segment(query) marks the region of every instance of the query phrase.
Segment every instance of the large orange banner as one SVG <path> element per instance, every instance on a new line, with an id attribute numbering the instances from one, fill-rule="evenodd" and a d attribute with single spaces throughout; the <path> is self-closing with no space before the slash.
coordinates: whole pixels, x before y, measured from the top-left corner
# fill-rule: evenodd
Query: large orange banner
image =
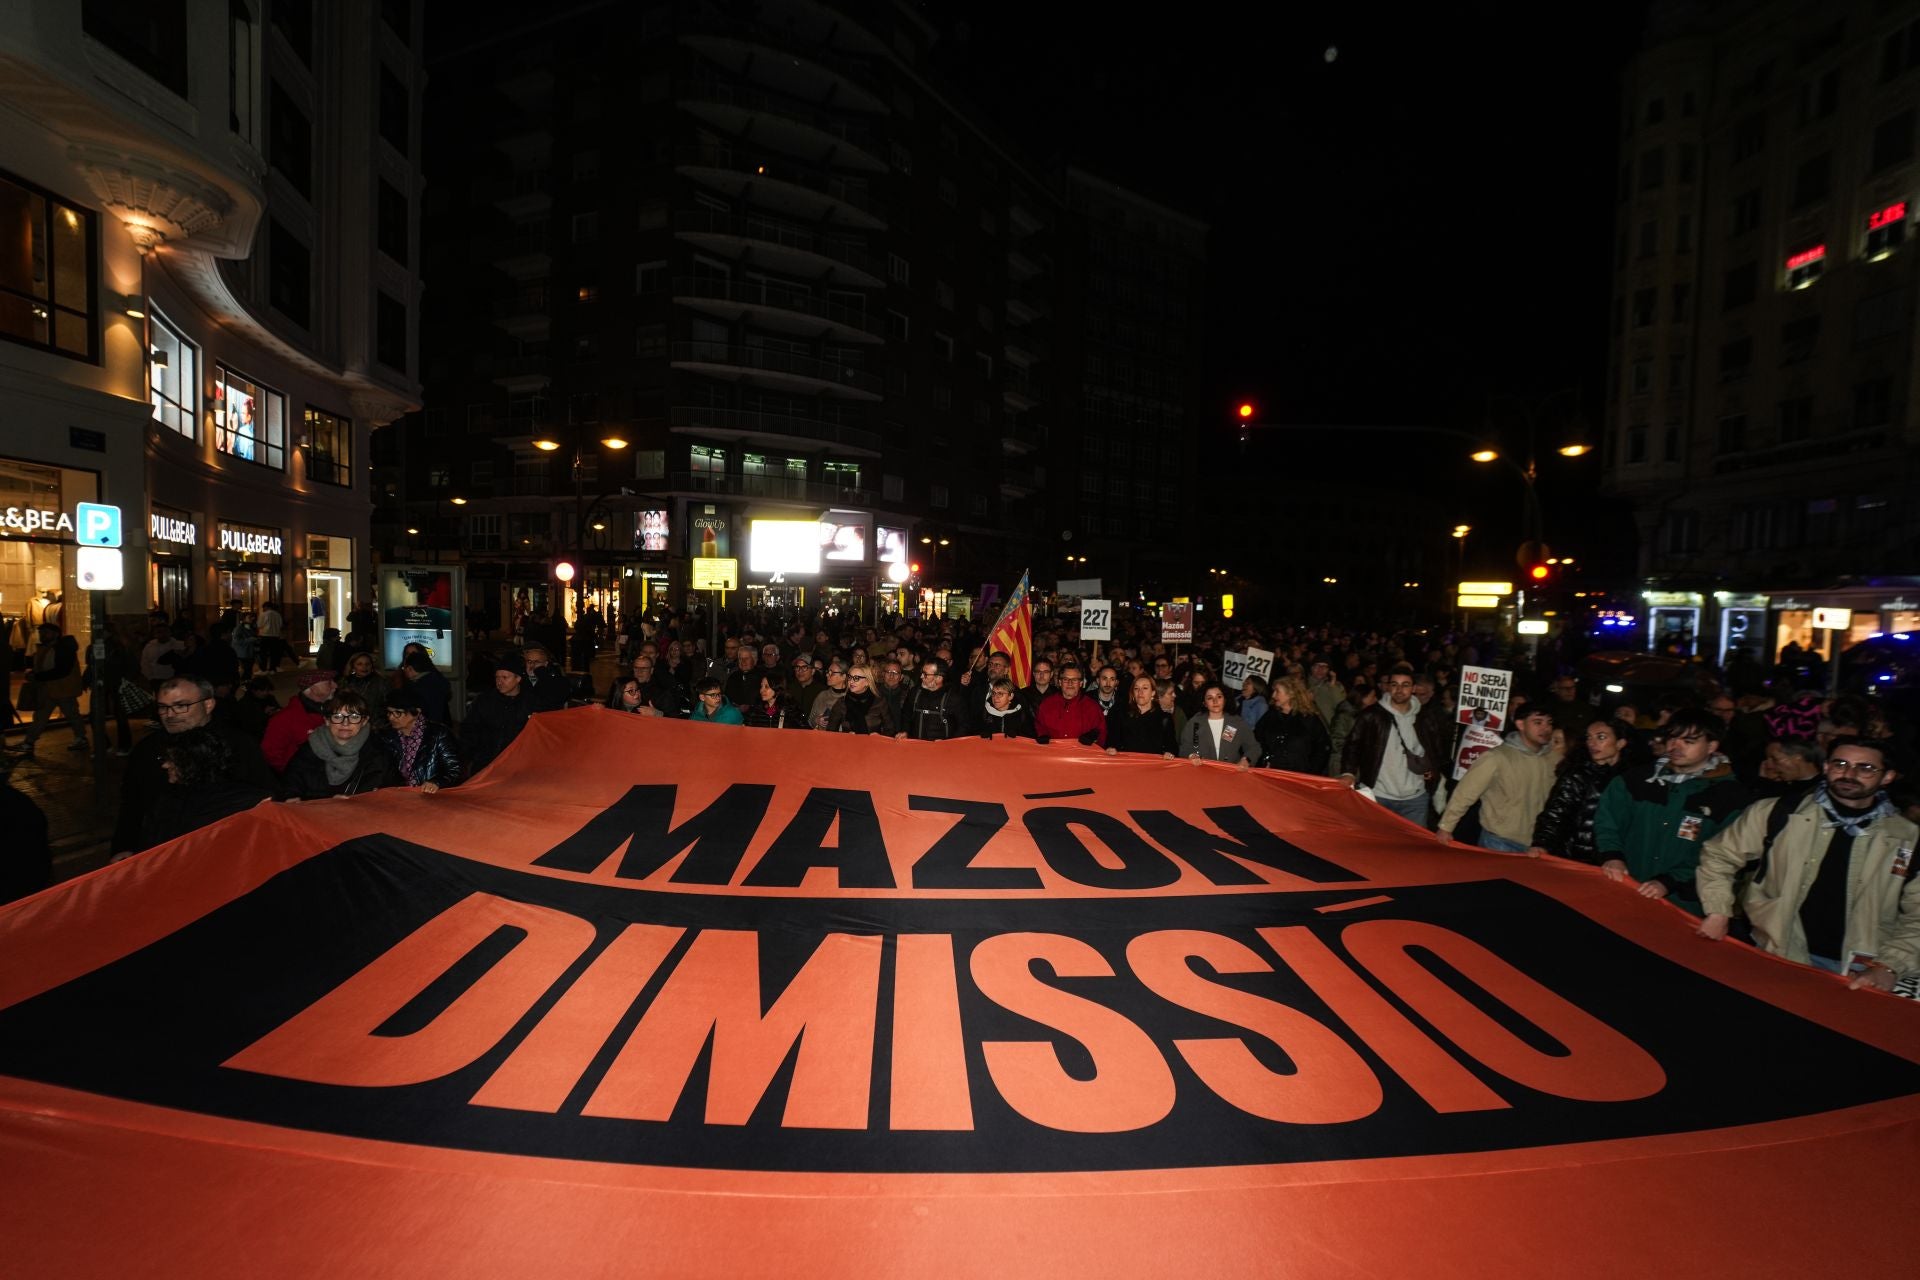
<path id="1" fill-rule="evenodd" d="M 536 717 L 506 757 L 466 787 L 261 808 L 0 911 L 0 1273 L 8 1276 L 1005 1275 L 1594 1276 L 1912 1273 L 1899 1199 L 1920 1150 L 1920 1007 L 1694 934 L 1689 918 L 1575 865 L 1446 847 L 1329 781 L 1000 740 L 927 744 L 689 725 L 584 709 Z"/>

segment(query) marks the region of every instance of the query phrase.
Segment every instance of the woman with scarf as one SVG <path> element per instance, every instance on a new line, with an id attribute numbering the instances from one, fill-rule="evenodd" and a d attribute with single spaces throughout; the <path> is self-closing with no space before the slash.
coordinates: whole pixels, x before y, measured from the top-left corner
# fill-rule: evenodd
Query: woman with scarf
<path id="1" fill-rule="evenodd" d="M 321 725 L 311 730 L 283 773 L 283 798 L 305 800 L 354 795 L 395 784 L 398 780 L 392 760 L 376 739 L 366 700 L 355 693 L 336 691 L 323 708 Z"/>
<path id="2" fill-rule="evenodd" d="M 981 709 L 979 728 L 981 737 L 990 739 L 995 737 L 1032 739 L 1037 736 L 1032 708 L 1025 705 L 1022 697 L 1010 677 L 1000 676 L 989 681 L 988 696 Z"/>
<path id="3" fill-rule="evenodd" d="M 742 709 L 743 722 L 748 727 L 806 730 L 807 726 L 805 716 L 794 704 L 789 692 L 784 672 L 777 668 L 769 668 L 762 672 L 758 685 L 757 697 Z"/>
<path id="4" fill-rule="evenodd" d="M 891 738 L 896 731 L 892 707 L 874 688 L 872 667 L 856 663 L 847 669 L 847 687 L 845 693 L 830 706 L 824 726 L 826 731 L 862 734 L 878 734 Z"/>
<path id="5" fill-rule="evenodd" d="M 409 688 L 396 691 L 387 697 L 385 710 L 386 726 L 376 732 L 376 742 L 395 766 L 395 784 L 418 788 L 424 794 L 432 794 L 445 787 L 455 786 L 466 778 L 466 768 L 452 733 L 446 726 L 427 721 L 418 695 Z"/>

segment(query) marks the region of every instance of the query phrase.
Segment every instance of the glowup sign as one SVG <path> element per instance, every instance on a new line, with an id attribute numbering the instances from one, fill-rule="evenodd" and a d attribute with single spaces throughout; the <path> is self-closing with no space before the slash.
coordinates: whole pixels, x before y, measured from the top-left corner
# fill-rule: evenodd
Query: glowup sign
<path id="1" fill-rule="evenodd" d="M 37 1153 L 0 1207 L 19 1274 L 93 1274 L 202 1275 L 218 1248 L 265 1274 L 618 1271 L 643 1230 L 652 1270 L 745 1273 L 780 1248 L 783 1269 L 820 1275 L 853 1255 L 903 1273 L 1249 1274 L 1248 1253 L 1327 1260 L 1316 1274 L 1471 1274 L 1473 1257 L 1555 1256 L 1557 1275 L 1621 1275 L 1659 1229 L 1663 1246 L 1711 1252 L 1722 1275 L 1807 1266 L 1842 1232 L 1861 1274 L 1901 1274 L 1912 1258 L 1904 1219 L 1852 1188 L 1895 1184 L 1920 1137 L 1920 1022 L 1905 1003 L 1693 933 L 1693 919 L 1583 865 L 1440 844 L 1331 780 L 1104 754 L 1075 744 L 757 733 L 582 708 L 536 716 L 476 784 L 442 791 L 426 824 L 417 791 L 383 791 L 328 805 L 266 806 L 0 910 L 0 1151 Z M 1700 1214 L 1622 1234 L 1620 1217 L 1728 1184 L 1771 1202 L 1830 1166 L 1849 1170 L 1806 1237 Z M 1728 1072 L 1728 1044 L 1767 1045 L 1765 1072 Z M 228 1211 L 214 1241 L 192 1214 L 217 1191 Z M 1515 1212 L 1554 1193 L 1556 1213 Z"/>

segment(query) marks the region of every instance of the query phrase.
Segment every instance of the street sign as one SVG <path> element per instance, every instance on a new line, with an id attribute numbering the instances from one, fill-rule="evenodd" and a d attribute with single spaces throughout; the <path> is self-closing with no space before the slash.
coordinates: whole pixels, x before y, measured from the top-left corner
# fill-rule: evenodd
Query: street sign
<path id="1" fill-rule="evenodd" d="M 1812 625 L 1814 629 L 1829 630 L 1849 630 L 1853 616 L 1850 608 L 1818 607 L 1813 610 Z"/>
<path id="2" fill-rule="evenodd" d="M 76 551 L 77 584 L 82 590 L 111 592 L 120 590 L 124 587 L 123 553 L 116 547 L 81 546 Z"/>
<path id="3" fill-rule="evenodd" d="M 1161 616 L 1161 639 L 1163 643 L 1192 643 L 1192 608 L 1189 602 L 1167 603 L 1163 608 Z"/>
<path id="4" fill-rule="evenodd" d="M 1501 604 L 1501 599 L 1498 595 L 1475 594 L 1459 594 L 1457 598 L 1457 607 L 1464 609 L 1473 608 L 1498 608 Z"/>
<path id="5" fill-rule="evenodd" d="M 1503 596 L 1512 595 L 1514 591 L 1513 583 L 1506 581 L 1466 581 L 1458 584 L 1457 592 L 1461 595 L 1480 595 Z"/>
<path id="6" fill-rule="evenodd" d="M 737 590 L 739 559 L 730 557 L 693 557 L 691 563 L 691 587 L 695 590 L 717 590 L 728 591 Z"/>
<path id="7" fill-rule="evenodd" d="M 1522 635 L 1543 635 L 1548 634 L 1550 627 L 1548 622 L 1543 619 L 1525 619 L 1518 623 L 1518 633 Z"/>
<path id="8" fill-rule="evenodd" d="M 1079 632 L 1081 640 L 1111 640 L 1111 602 L 1105 599 L 1082 599 L 1080 603 L 1080 621 Z"/>
<path id="9" fill-rule="evenodd" d="M 122 546 L 121 509 L 117 506 L 84 502 L 76 504 L 76 540 L 84 546 L 115 548 Z"/>

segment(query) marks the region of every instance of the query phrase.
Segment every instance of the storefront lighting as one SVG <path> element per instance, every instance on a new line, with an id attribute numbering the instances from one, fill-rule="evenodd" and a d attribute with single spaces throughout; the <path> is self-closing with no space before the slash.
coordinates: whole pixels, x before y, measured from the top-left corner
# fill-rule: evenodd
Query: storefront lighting
<path id="1" fill-rule="evenodd" d="M 405 532 L 410 536 L 417 536 L 420 530 L 416 527 L 408 527 Z"/>
<path id="2" fill-rule="evenodd" d="M 532 440 L 533 447 L 544 452 L 552 452 L 557 450 L 561 447 L 559 441 L 549 438 L 543 437 Z"/>
<path id="3" fill-rule="evenodd" d="M 629 447 L 629 440 L 616 434 L 603 437 L 600 442 L 604 447 L 615 450 L 623 450 Z"/>
<path id="4" fill-rule="evenodd" d="M 467 505 L 468 501 L 465 497 L 454 496 L 450 499 L 451 505 L 460 506 Z"/>
<path id="5" fill-rule="evenodd" d="M 1497 460 L 1500 456 L 1497 450 L 1489 448 L 1483 448 L 1470 454 L 1471 460 L 1480 463 L 1487 463 Z"/>
<path id="6" fill-rule="evenodd" d="M 1562 456 L 1573 458 L 1583 456 L 1592 450 L 1592 446 L 1582 443 L 1573 443 L 1559 447 L 1558 451 Z"/>

